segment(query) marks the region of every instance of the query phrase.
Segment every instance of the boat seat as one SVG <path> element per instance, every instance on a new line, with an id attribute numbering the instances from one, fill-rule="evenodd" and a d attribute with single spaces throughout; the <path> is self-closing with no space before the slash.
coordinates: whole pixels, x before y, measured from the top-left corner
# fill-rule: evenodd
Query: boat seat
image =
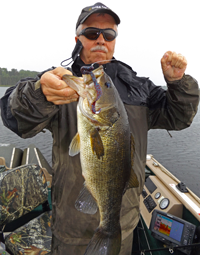
<path id="1" fill-rule="evenodd" d="M 51 239 L 50 225 L 50 208 L 48 202 L 48 186 L 46 178 L 42 168 L 35 164 L 28 164 L 8 170 L 4 172 L 0 173 L 0 225 L 1 231 L 0 242 L 5 243 L 6 245 L 6 250 L 11 254 L 25 254 L 20 252 L 13 248 L 13 242 L 17 242 L 14 246 L 19 243 L 22 250 L 22 247 L 29 247 L 33 251 L 37 248 L 41 248 L 41 243 L 37 245 L 35 241 L 35 236 L 40 235 L 37 229 L 42 229 L 43 232 L 47 231 L 50 239 Z M 24 217 L 31 214 L 37 206 L 42 205 L 43 210 L 39 213 L 38 224 L 34 223 L 37 219 L 28 218 L 28 221 L 24 221 Z M 4 236 L 3 232 L 9 224 L 10 225 L 14 226 L 16 222 L 20 222 L 20 227 L 11 231 L 10 235 L 6 237 L 6 241 L 4 240 Z M 26 225 L 28 225 L 29 231 L 31 236 L 30 240 L 25 238 L 21 239 L 20 238 L 21 233 L 23 232 L 22 229 L 26 229 L 23 231 L 28 231 Z M 46 251 L 50 250 L 49 246 Z M 45 212 L 46 210 L 46 214 L 40 214 Z M 44 222 L 48 222 L 46 226 Z M 41 253 L 46 255 L 47 253 Z M 23 225 L 25 227 L 21 227 Z M 37 228 L 35 227 L 37 224 Z"/>
<path id="2" fill-rule="evenodd" d="M 14 144 L 10 144 L 8 145 L 0 146 L 0 157 L 4 159 L 1 159 L 2 163 L 3 164 L 8 168 L 6 169 L 11 169 L 17 167 L 21 165 L 21 163 L 23 151 L 15 146 Z M 5 159 L 5 163 L 4 161 Z"/>
<path id="3" fill-rule="evenodd" d="M 24 150 L 22 157 L 21 165 L 28 164 L 38 164 L 41 168 L 45 168 L 50 175 L 52 175 L 52 169 L 47 161 L 41 152 L 38 148 L 36 148 L 34 144 L 31 144 L 25 149 Z"/>
<path id="4" fill-rule="evenodd" d="M 5 242 L 8 251 L 9 253 L 14 255 L 21 254 L 40 254 L 44 255 L 50 254 L 51 244 L 52 235 L 51 228 L 51 221 L 52 213 L 53 212 L 49 211 L 44 213 L 36 218 L 32 220 L 23 226 L 19 228 L 7 236 L 6 235 Z"/>

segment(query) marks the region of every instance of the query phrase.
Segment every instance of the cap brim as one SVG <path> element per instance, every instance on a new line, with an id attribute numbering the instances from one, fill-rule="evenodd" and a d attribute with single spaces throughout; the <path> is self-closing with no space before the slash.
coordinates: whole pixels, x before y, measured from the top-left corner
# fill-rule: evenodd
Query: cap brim
<path id="1" fill-rule="evenodd" d="M 108 9 L 103 9 L 99 10 L 100 9 L 96 10 L 95 10 L 91 12 L 82 19 L 81 20 L 79 24 L 78 23 L 76 28 L 81 24 L 83 24 L 88 17 L 95 13 L 106 13 L 110 15 L 114 18 L 117 25 L 120 24 L 120 20 L 118 16 L 119 15 L 117 15 L 112 11 Z"/>

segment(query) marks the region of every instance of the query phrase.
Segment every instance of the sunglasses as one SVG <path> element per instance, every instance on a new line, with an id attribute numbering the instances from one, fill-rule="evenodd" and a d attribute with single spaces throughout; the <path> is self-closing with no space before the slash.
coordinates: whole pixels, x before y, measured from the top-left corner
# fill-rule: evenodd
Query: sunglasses
<path id="1" fill-rule="evenodd" d="M 91 40 L 95 40 L 100 36 L 101 32 L 103 36 L 106 41 L 113 41 L 117 36 L 117 32 L 114 30 L 110 28 L 102 29 L 97 28 L 93 27 L 89 27 L 84 29 L 80 32 L 79 36 L 82 35 L 84 35 L 87 39 Z"/>

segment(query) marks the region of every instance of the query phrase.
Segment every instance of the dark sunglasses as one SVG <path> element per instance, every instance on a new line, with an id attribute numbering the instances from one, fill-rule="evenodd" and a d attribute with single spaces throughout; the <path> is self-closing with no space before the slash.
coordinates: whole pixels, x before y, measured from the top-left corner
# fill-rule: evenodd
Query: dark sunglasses
<path id="1" fill-rule="evenodd" d="M 114 30 L 110 28 L 102 29 L 97 28 L 93 27 L 89 27 L 84 29 L 80 32 L 79 36 L 82 35 L 84 35 L 87 39 L 91 40 L 95 40 L 100 36 L 101 32 L 103 36 L 106 41 L 112 41 L 116 38 L 117 34 L 118 33 Z"/>

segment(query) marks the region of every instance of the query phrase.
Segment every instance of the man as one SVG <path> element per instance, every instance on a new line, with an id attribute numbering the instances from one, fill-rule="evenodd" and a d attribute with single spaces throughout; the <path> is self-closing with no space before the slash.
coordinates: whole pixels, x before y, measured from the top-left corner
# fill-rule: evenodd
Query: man
<path id="1" fill-rule="evenodd" d="M 127 65 L 119 61 L 110 61 L 113 57 L 117 33 L 117 26 L 120 22 L 119 17 L 103 4 L 98 3 L 93 6 L 84 8 L 79 16 L 76 27 L 77 28 L 75 55 L 71 70 L 74 75 L 81 76 L 80 68 L 84 65 L 89 65 L 96 62 L 103 64 L 105 72 L 111 77 L 124 103 L 129 119 L 130 128 L 135 140 L 134 170 L 140 183 L 140 187 L 127 190 L 123 198 L 121 213 L 122 243 L 120 255 L 131 255 L 133 231 L 139 221 L 139 196 L 143 188 L 147 145 L 147 131 L 152 128 L 160 128 L 170 130 L 178 130 L 186 128 L 190 125 L 196 113 L 199 100 L 198 84 L 192 77 L 184 74 L 187 64 L 186 59 L 181 55 L 169 51 L 165 53 L 161 61 L 163 73 L 169 89 L 165 92 L 161 87 L 155 86 L 149 79 L 137 77 L 135 72 Z M 53 156 L 52 207 L 53 212 L 52 227 L 53 236 L 52 241 L 52 254 L 72 255 L 83 254 L 93 234 L 99 223 L 99 214 L 87 215 L 76 210 L 74 204 L 84 182 L 81 172 L 79 155 L 73 157 L 69 157 L 69 144 L 77 131 L 76 108 L 78 96 L 62 79 L 63 75 L 71 72 L 61 67 L 42 72 L 36 79 L 27 78 L 22 80 L 14 87 L 9 89 L 1 100 L 1 111 L 4 124 L 20 136 L 24 138 L 32 137 L 46 128 L 52 132 L 53 138 Z"/>

